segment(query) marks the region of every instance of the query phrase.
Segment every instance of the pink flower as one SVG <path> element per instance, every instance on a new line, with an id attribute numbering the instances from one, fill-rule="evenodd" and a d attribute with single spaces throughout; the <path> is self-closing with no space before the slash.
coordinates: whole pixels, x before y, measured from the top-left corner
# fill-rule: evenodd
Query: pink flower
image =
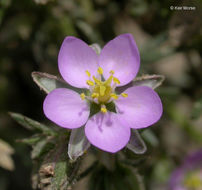
<path id="1" fill-rule="evenodd" d="M 181 166 L 176 169 L 172 174 L 169 183 L 169 190 L 201 190 L 202 188 L 202 149 L 198 150 L 199 151 L 194 152 L 188 156 L 186 158 Z"/>
<path id="2" fill-rule="evenodd" d="M 130 83 L 135 77 L 139 69 L 140 63 L 140 58 L 137 46 L 131 34 L 123 34 L 108 42 L 101 51 L 99 55 L 83 41 L 74 37 L 66 37 L 61 47 L 58 58 L 59 70 L 62 76 L 66 82 L 75 87 L 89 90 L 79 94 L 71 89 L 59 88 L 54 90 L 49 93 L 45 99 L 43 107 L 46 117 L 58 125 L 65 128 L 73 129 L 85 126 L 85 134 L 90 143 L 103 150 L 114 153 L 122 149 L 129 141 L 131 133 L 131 128 L 135 129 L 139 129 L 147 127 L 153 124 L 159 120 L 162 114 L 162 104 L 160 99 L 156 92 L 150 88 L 145 86 L 132 86 L 119 95 L 116 90 L 121 87 Z M 100 106 L 100 112 L 90 117 L 90 106 L 93 102 Z M 106 106 L 110 102 L 114 102 L 116 112 L 109 111 Z"/>

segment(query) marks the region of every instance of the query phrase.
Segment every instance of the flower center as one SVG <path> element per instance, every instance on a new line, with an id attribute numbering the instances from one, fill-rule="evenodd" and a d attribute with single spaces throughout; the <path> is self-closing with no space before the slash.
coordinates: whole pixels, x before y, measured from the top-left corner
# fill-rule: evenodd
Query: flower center
<path id="1" fill-rule="evenodd" d="M 185 187 L 189 188 L 187 189 L 199 190 L 202 186 L 202 178 L 201 174 L 202 175 L 201 171 L 196 171 L 198 172 L 192 172 L 187 175 L 184 180 L 184 183 Z"/>
<path id="2" fill-rule="evenodd" d="M 120 82 L 118 78 L 114 77 L 114 70 L 110 71 L 110 75 L 108 79 L 106 80 L 102 80 L 103 78 L 103 70 L 100 66 L 97 71 L 97 76 L 92 76 L 92 79 L 90 72 L 86 70 L 86 75 L 90 78 L 85 82 L 89 85 L 90 95 L 88 96 L 87 97 L 84 93 L 80 94 L 82 100 L 87 99 L 101 105 L 101 112 L 106 113 L 107 111 L 105 104 L 111 102 L 112 100 L 116 100 L 120 97 L 115 92 L 116 85 L 119 84 L 120 84 Z M 122 93 L 121 96 L 125 97 L 129 96 L 125 93 Z"/>

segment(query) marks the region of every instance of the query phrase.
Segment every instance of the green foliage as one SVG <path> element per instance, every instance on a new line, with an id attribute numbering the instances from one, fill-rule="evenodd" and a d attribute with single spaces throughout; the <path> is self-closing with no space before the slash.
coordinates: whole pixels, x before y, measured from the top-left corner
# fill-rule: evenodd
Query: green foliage
<path id="1" fill-rule="evenodd" d="M 42 124 L 27 117 L 22 115 L 23 114 L 13 113 L 11 112 L 9 113 L 12 118 L 16 120 L 19 124 L 26 128 L 30 130 L 37 130 L 43 133 L 43 134 L 50 135 L 54 135 L 56 134 L 53 129 L 51 129 L 43 124 Z"/>
<path id="2" fill-rule="evenodd" d="M 69 187 L 71 187 L 73 181 L 77 180 L 78 166 L 80 162 L 72 163 L 68 158 L 67 149 L 68 139 L 69 133 L 65 130 L 61 129 L 56 133 L 53 128 L 50 128 L 42 124 L 20 114 L 14 113 L 10 113 L 11 117 L 24 127 L 28 128 L 30 130 L 35 130 L 40 133 L 38 133 L 29 138 L 17 140 L 19 142 L 28 144 L 32 146 L 31 157 L 33 160 L 34 165 L 34 169 L 32 175 L 32 180 L 33 188 L 36 189 L 40 188 L 42 190 L 65 190 Z"/>
<path id="3" fill-rule="evenodd" d="M 38 180 L 32 183 L 37 185 L 33 188 L 35 189 L 39 188 L 43 190 L 43 189 L 50 190 L 66 190 L 66 189 L 71 187 L 73 181 L 75 182 L 76 179 L 78 174 L 78 166 L 80 162 L 74 163 L 70 163 L 68 159 L 67 152 L 67 137 L 64 136 L 59 139 L 55 139 L 54 142 L 54 146 L 45 154 L 44 154 L 43 158 L 40 158 L 40 164 L 38 170 L 35 170 L 37 171 L 33 173 L 33 175 L 32 179 Z M 39 164 L 35 163 L 35 167 Z"/>
<path id="4" fill-rule="evenodd" d="M 197 119 L 201 116 L 202 112 L 202 98 L 199 99 L 199 100 L 195 102 L 194 107 L 192 113 L 192 117 L 193 119 Z"/>
<path id="5" fill-rule="evenodd" d="M 91 175 L 89 190 L 104 190 L 102 189 L 111 190 L 121 190 L 125 189 L 130 190 L 144 190 L 144 187 L 141 180 L 142 180 L 140 176 L 137 174 L 136 170 L 129 168 L 123 165 L 117 164 L 116 163 L 115 169 L 112 171 L 107 170 L 106 168 L 101 165 L 100 165 L 95 169 L 94 170 Z"/>

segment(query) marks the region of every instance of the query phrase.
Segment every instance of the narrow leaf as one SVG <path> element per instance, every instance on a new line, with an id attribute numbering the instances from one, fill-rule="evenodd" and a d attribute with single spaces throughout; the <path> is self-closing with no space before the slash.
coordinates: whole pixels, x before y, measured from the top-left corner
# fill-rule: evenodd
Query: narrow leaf
<path id="1" fill-rule="evenodd" d="M 133 81 L 126 85 L 122 87 L 118 87 L 117 90 L 118 93 L 122 93 L 124 91 L 128 88 L 135 86 L 147 86 L 153 89 L 155 89 L 161 85 L 165 79 L 166 78 L 162 75 L 144 75 L 140 77 L 136 77 Z"/>
<path id="2" fill-rule="evenodd" d="M 147 148 L 143 140 L 137 130 L 132 129 L 131 131 L 131 135 L 129 143 L 127 144 L 127 148 L 134 152 L 136 154 L 144 154 L 146 152 Z"/>
<path id="3" fill-rule="evenodd" d="M 41 131 L 45 134 L 50 135 L 55 135 L 55 132 L 51 129 L 43 124 L 42 124 L 27 117 L 21 114 L 11 112 L 9 113 L 11 117 L 15 120 L 21 125 L 30 130 L 37 130 Z"/>
<path id="4" fill-rule="evenodd" d="M 42 137 L 42 135 L 38 134 L 36 134 L 28 138 L 21 139 L 17 139 L 16 142 L 22 143 L 30 145 L 33 145 L 40 141 L 40 140 Z"/>
<path id="5" fill-rule="evenodd" d="M 51 75 L 47 73 L 36 72 L 32 72 L 32 77 L 34 81 L 44 92 L 48 93 L 57 88 L 67 88 L 75 91 L 79 93 L 80 93 L 86 90 L 87 89 L 82 89 L 76 88 L 70 85 L 60 78 L 56 77 L 58 76 Z"/>
<path id="6" fill-rule="evenodd" d="M 68 154 L 71 160 L 76 161 L 76 160 L 78 157 L 83 155 L 87 150 L 90 146 L 90 144 L 85 135 L 84 128 L 85 127 L 80 127 L 82 128 L 74 129 L 73 129 L 71 133 L 69 142 L 68 147 Z"/>
<path id="7" fill-rule="evenodd" d="M 41 154 L 43 152 L 45 145 L 46 147 L 47 141 L 46 139 L 42 139 L 36 143 L 33 147 L 33 149 L 31 153 L 31 158 L 34 159 L 38 158 Z"/>

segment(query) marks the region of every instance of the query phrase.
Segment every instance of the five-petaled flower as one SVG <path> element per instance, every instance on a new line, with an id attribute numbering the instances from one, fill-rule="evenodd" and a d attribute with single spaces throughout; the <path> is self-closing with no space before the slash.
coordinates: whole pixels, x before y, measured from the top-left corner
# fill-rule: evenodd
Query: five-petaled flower
<path id="1" fill-rule="evenodd" d="M 160 119 L 162 112 L 162 104 L 160 99 L 156 92 L 150 88 L 145 86 L 134 86 L 127 88 L 124 92 L 119 94 L 117 89 L 130 83 L 135 77 L 139 69 L 140 63 L 140 58 L 137 46 L 131 34 L 122 34 L 109 42 L 104 46 L 99 55 L 83 41 L 74 37 L 66 37 L 61 47 L 58 58 L 59 70 L 62 76 L 66 82 L 75 87 L 89 90 L 79 94 L 72 90 L 64 88 L 59 88 L 52 91 L 47 95 L 43 106 L 46 117 L 62 127 L 70 129 L 85 127 L 85 134 L 90 143 L 103 150 L 114 153 L 122 149 L 128 142 L 130 138 L 131 128 L 135 129 L 139 129 L 147 127 L 155 123 Z M 90 105 L 93 103 L 100 106 L 100 111 L 90 117 Z M 113 101 L 115 108 L 115 112 L 109 110 L 106 105 Z"/>

